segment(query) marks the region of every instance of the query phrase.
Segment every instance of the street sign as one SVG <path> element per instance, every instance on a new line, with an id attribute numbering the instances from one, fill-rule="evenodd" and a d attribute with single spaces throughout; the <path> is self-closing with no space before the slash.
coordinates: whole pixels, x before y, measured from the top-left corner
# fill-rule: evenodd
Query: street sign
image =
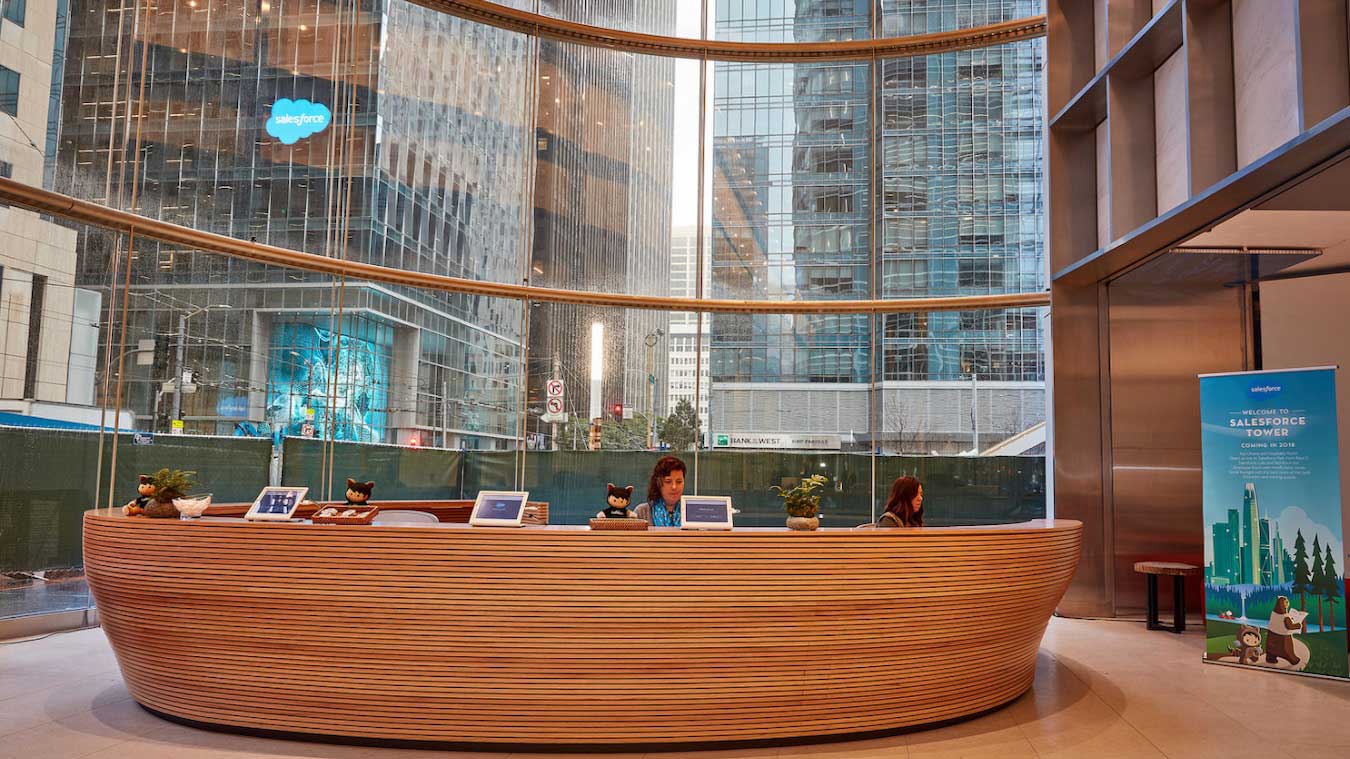
<path id="1" fill-rule="evenodd" d="M 152 445 L 154 441 L 153 434 L 146 432 L 133 432 L 133 445 Z"/>
<path id="2" fill-rule="evenodd" d="M 546 394 L 549 399 L 564 397 L 565 386 L 564 381 L 560 379 L 549 379 L 546 384 Z"/>
<path id="3" fill-rule="evenodd" d="M 184 421 L 180 419 L 171 420 L 171 426 L 173 434 L 180 435 L 184 433 Z"/>
<path id="4" fill-rule="evenodd" d="M 558 423 L 567 423 L 569 416 L 566 412 L 554 414 L 546 413 L 540 416 L 540 421 L 547 424 Z"/>
<path id="5" fill-rule="evenodd" d="M 315 434 L 315 428 L 313 424 L 307 421 L 302 423 L 300 431 L 302 437 L 309 438 L 313 438 Z"/>
<path id="6" fill-rule="evenodd" d="M 553 415 L 559 414 L 563 412 L 564 405 L 562 397 L 551 397 L 547 399 L 546 406 L 548 414 Z"/>

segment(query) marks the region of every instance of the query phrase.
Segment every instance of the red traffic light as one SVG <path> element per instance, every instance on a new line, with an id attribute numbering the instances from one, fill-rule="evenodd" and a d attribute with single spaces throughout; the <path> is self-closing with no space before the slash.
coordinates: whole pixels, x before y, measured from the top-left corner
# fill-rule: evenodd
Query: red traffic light
<path id="1" fill-rule="evenodd" d="M 612 413 L 616 419 L 622 419 L 623 415 L 623 407 L 621 403 L 617 403 L 612 406 Z"/>

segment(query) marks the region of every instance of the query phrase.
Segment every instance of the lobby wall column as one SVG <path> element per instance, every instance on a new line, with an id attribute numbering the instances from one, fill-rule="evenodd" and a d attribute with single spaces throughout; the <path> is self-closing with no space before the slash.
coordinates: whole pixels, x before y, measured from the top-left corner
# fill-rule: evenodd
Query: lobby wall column
<path id="1" fill-rule="evenodd" d="M 1055 518 L 1082 520 L 1084 526 L 1079 567 L 1057 610 L 1069 616 L 1107 616 L 1113 613 L 1111 527 L 1108 480 L 1110 450 L 1103 444 L 1109 437 L 1109 423 L 1104 399 L 1109 392 L 1102 369 L 1106 354 L 1104 325 L 1106 309 L 1106 286 L 1075 287 L 1059 283 L 1052 285 L 1051 333 L 1054 340 L 1053 385 L 1055 394 L 1053 435 Z"/>

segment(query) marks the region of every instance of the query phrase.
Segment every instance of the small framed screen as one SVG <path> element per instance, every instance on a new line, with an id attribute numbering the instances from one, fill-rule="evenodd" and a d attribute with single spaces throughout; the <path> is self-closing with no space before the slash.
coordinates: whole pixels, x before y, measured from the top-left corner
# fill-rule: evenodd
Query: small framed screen
<path id="1" fill-rule="evenodd" d="M 266 487 L 260 493 L 245 516 L 248 520 L 275 521 L 287 521 L 291 519 L 308 491 L 308 487 L 286 487 Z"/>
<path id="2" fill-rule="evenodd" d="M 480 491 L 477 495 L 469 523 L 474 526 L 495 526 L 518 527 L 522 526 L 522 519 L 529 492 L 521 491 Z"/>
<path id="3" fill-rule="evenodd" d="M 686 529 L 716 529 L 729 530 L 733 528 L 732 516 L 733 512 L 730 497 L 722 496 L 684 496 L 680 501 L 681 515 L 681 528 Z"/>

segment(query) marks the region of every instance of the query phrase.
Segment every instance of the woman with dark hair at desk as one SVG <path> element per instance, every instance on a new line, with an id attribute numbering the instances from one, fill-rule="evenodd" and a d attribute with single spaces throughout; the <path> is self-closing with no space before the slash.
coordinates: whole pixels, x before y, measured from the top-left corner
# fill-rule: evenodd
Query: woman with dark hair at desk
<path id="1" fill-rule="evenodd" d="M 673 456 L 665 456 L 658 460 L 653 470 L 649 484 L 648 495 L 648 502 L 638 505 L 635 510 L 635 518 L 647 520 L 653 527 L 679 527 L 681 518 L 679 507 L 683 494 L 686 469 L 684 462 Z"/>
<path id="2" fill-rule="evenodd" d="M 922 507 L 923 497 L 923 487 L 916 477 L 905 476 L 896 479 L 893 484 L 883 513 L 877 521 L 876 526 L 880 528 L 907 527 L 923 527 Z"/>

